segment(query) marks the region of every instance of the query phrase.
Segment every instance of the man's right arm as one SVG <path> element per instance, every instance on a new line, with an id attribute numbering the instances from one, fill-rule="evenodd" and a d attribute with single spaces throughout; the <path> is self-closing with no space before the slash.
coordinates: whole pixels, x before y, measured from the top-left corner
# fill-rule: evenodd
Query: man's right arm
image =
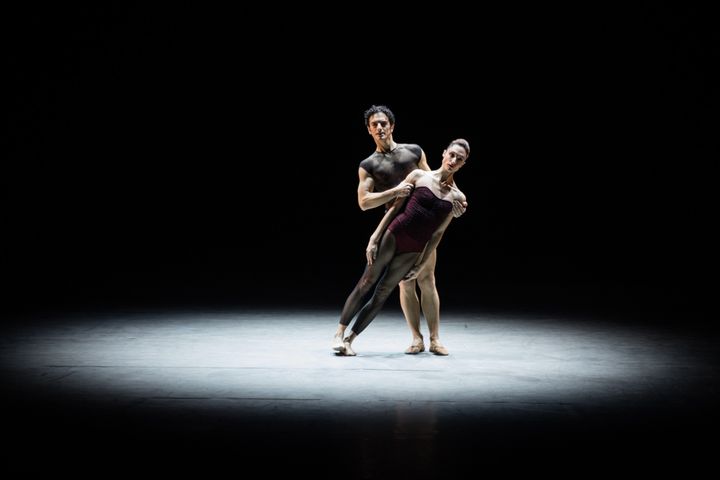
<path id="1" fill-rule="evenodd" d="M 360 209 L 365 210 L 375 208 L 379 206 L 384 205 L 397 197 L 407 197 L 412 191 L 413 185 L 405 181 L 401 182 L 398 186 L 381 192 L 374 192 L 374 181 L 372 177 L 364 168 L 360 167 L 358 171 L 359 176 L 358 195 L 358 202 Z"/>
<path id="2" fill-rule="evenodd" d="M 427 159 L 425 153 L 421 148 L 420 151 L 420 159 L 418 162 L 418 168 L 426 171 L 430 171 L 431 170 L 427 162 Z"/>

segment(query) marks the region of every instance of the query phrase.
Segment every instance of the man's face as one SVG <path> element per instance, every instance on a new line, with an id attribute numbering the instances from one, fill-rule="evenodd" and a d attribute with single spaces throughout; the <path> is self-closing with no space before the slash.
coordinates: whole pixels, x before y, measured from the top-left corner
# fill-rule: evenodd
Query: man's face
<path id="1" fill-rule="evenodd" d="M 373 137 L 375 139 L 382 142 L 388 139 L 392 134 L 394 126 L 390 122 L 387 116 L 383 113 L 375 113 L 368 119 L 368 131 Z"/>

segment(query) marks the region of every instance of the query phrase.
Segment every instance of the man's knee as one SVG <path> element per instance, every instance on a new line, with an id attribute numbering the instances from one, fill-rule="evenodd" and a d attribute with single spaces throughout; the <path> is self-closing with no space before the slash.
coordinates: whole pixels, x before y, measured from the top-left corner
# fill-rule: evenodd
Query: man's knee
<path id="1" fill-rule="evenodd" d="M 421 290 L 431 289 L 435 289 L 435 274 L 434 269 L 431 268 L 423 269 L 423 270 L 417 279 L 417 283 Z"/>
<path id="2" fill-rule="evenodd" d="M 400 281 L 399 286 L 401 293 L 405 294 L 406 293 L 414 293 L 416 289 L 417 284 L 417 280 L 413 279 L 414 280 L 404 280 Z"/>

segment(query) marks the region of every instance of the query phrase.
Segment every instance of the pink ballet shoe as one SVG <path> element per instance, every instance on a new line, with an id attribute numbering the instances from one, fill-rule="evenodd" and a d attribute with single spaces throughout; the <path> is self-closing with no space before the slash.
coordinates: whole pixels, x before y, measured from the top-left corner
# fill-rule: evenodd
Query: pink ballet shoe
<path id="1" fill-rule="evenodd" d="M 423 338 L 421 335 L 419 342 L 413 339 L 413 343 L 406 349 L 404 353 L 407 354 L 417 354 L 425 351 L 425 347 L 424 345 Z"/>
<path id="2" fill-rule="evenodd" d="M 447 349 L 441 344 L 437 341 L 431 341 L 431 345 L 430 346 L 429 351 L 437 355 L 445 356 L 449 355 L 449 353 Z"/>

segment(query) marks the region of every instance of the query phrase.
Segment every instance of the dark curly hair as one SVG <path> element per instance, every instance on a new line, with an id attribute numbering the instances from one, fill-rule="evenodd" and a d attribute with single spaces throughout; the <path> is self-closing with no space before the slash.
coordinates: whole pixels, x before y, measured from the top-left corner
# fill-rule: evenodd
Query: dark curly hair
<path id="1" fill-rule="evenodd" d="M 369 127 L 369 118 L 373 115 L 377 113 L 382 113 L 386 115 L 391 125 L 395 125 L 395 117 L 393 113 L 390 108 L 384 105 L 373 105 L 364 112 L 364 117 L 365 125 Z"/>

